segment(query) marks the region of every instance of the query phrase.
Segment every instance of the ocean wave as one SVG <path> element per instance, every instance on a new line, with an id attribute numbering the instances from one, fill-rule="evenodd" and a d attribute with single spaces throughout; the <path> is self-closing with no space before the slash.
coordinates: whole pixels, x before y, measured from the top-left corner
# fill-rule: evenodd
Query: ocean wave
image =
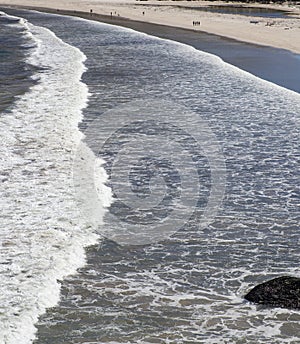
<path id="1" fill-rule="evenodd" d="M 0 118 L 2 148 L 1 171 L 1 206 L 2 210 L 1 229 L 1 273 L 0 298 L 1 302 L 0 325 L 0 342 L 8 344 L 21 343 L 30 343 L 33 339 L 36 331 L 34 324 L 47 307 L 53 306 L 59 301 L 60 285 L 59 280 L 72 273 L 85 263 L 84 247 L 95 243 L 98 237 L 81 217 L 74 195 L 72 174 L 73 160 L 78 145 L 83 137 L 78 128 L 78 124 L 88 100 L 88 87 L 80 81 L 84 70 L 85 55 L 78 49 L 65 43 L 46 28 L 37 27 L 22 19 L 14 17 L 14 21 L 23 26 L 34 47 L 27 59 L 27 63 L 37 67 L 38 71 L 34 78 L 39 82 L 16 101 L 10 113 Z M 8 15 L 7 20 L 12 20 Z"/>

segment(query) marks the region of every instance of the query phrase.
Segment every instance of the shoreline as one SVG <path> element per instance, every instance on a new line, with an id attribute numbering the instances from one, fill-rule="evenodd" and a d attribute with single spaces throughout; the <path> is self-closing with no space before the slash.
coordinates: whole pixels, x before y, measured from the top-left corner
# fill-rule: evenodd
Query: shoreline
<path id="1" fill-rule="evenodd" d="M 262 79 L 296 92 L 300 93 L 300 55 L 294 53 L 287 50 L 254 44 L 249 43 L 213 34 L 197 31 L 191 29 L 177 28 L 171 26 L 155 24 L 116 16 L 109 16 L 96 13 L 92 13 L 79 11 L 59 10 L 51 9 L 43 7 L 21 6 L 9 6 L 12 8 L 38 11 L 53 14 L 73 16 L 128 28 L 154 36 L 175 41 L 192 46 L 196 49 L 218 56 L 225 62 L 235 66 Z"/>
<path id="2" fill-rule="evenodd" d="M 11 283 L 11 270 L 7 273 L 10 291 L 7 298 L 14 307 L 6 318 L 4 336 L 10 333 L 21 341 L 34 332 L 30 339 L 36 343 L 87 341 L 106 342 L 173 341 L 209 341 L 249 337 L 268 342 L 271 333 L 260 329 L 288 328 L 288 333 L 278 331 L 271 337 L 283 342 L 289 336 L 298 337 L 296 313 L 290 310 L 262 312 L 241 298 L 251 286 L 284 271 L 294 272 L 298 266 L 295 238 L 297 234 L 297 202 L 294 191 L 297 175 L 297 131 L 294 124 L 300 109 L 299 95 L 260 82 L 190 49 L 110 26 L 66 16 L 50 15 L 18 10 L 16 15 L 22 15 L 36 26 L 26 25 L 40 44 L 37 67 L 41 75 L 36 94 L 29 93 L 27 102 L 21 101 L 15 112 L 20 120 L 3 121 L 5 143 L 14 156 L 25 151 L 22 159 L 11 159 L 16 166 L 15 171 L 9 175 L 11 206 L 12 213 L 19 210 L 8 224 L 17 225 L 15 237 L 18 241 L 16 283 Z M 145 166 L 152 168 L 178 167 L 178 173 L 170 173 L 164 182 L 167 196 L 173 197 L 173 190 L 186 192 L 188 198 L 174 218 L 189 219 L 170 240 L 162 240 L 162 235 L 145 246 L 138 246 L 136 235 L 122 243 L 117 235 L 129 229 L 121 205 L 121 226 L 108 218 L 102 228 L 93 229 L 95 204 L 88 189 L 97 187 L 100 201 L 107 205 L 103 189 L 108 185 L 91 166 L 85 150 L 78 156 L 78 130 L 82 131 L 96 153 L 103 138 L 107 141 L 103 158 L 108 158 L 107 173 L 112 172 L 111 166 L 124 154 L 125 167 L 136 164 L 134 147 L 138 147 L 140 161 L 147 159 Z M 119 19 L 122 23 L 183 40 L 216 49 L 246 64 L 247 60 L 241 55 L 263 51 L 261 47 L 196 32 Z M 211 226 L 197 230 L 203 207 L 208 209 L 205 198 L 226 186 L 223 204 Z M 74 195 L 74 173 L 79 172 L 80 185 L 93 209 L 85 224 L 86 210 L 81 197 Z M 156 202 L 160 213 L 167 216 L 175 210 L 178 203 Z M 97 177 L 94 181 L 74 160 L 74 153 L 81 164 Z M 189 171 L 195 168 L 198 187 L 187 189 L 194 177 Z M 269 51 L 276 58 L 281 51 L 268 47 L 263 49 L 265 58 Z M 194 204 L 198 209 L 193 217 L 188 218 L 186 209 Z M 136 180 L 149 184 L 149 174 L 142 173 Z M 74 273 L 74 267 L 83 254 L 85 259 Z M 135 226 L 142 222 L 129 212 Z M 51 307 L 49 295 L 56 296 L 56 304 Z M 141 106 L 137 109 L 130 103 L 136 99 Z M 249 63 L 257 68 L 257 58 Z M 92 244 L 98 234 L 101 242 Z M 11 246 L 5 258 L 9 263 Z M 48 281 L 56 282 L 54 291 Z M 164 106 L 164 100 L 175 106 Z M 253 260 L 253 249 L 259 251 Z M 226 166 L 218 166 L 222 158 Z M 76 119 L 83 120 L 78 128 Z M 23 219 L 24 209 L 29 215 Z M 146 235 L 152 241 L 152 232 Z M 188 153 L 193 159 L 185 160 Z M 113 230 L 117 238 L 110 237 Z M 38 26 L 48 26 L 48 31 Z M 13 206 L 21 199 L 21 205 Z M 152 101 L 157 95 L 159 102 Z M 271 262 L 266 257 L 275 257 Z M 151 215 L 157 212 L 149 209 Z M 14 25 L 20 26 L 18 19 Z"/>
<path id="3" fill-rule="evenodd" d="M 109 2 L 106 0 L 53 0 L 50 4 L 43 0 L 0 0 L 2 6 L 16 6 L 24 8 L 41 9 L 52 11 L 66 11 L 88 13 L 92 10 L 93 14 L 105 15 L 112 18 L 119 19 L 119 17 L 142 22 L 168 26 L 213 34 L 249 43 L 283 49 L 300 54 L 300 6 L 275 5 L 259 4 L 254 3 L 249 5 L 217 1 L 188 1 L 184 0 L 180 1 L 152 0 L 143 1 L 127 0 L 113 0 Z M 288 11 L 290 15 L 284 18 L 280 17 L 269 18 L 265 17 L 256 17 L 253 13 L 246 16 L 239 13 L 218 13 L 210 11 L 200 10 L 212 6 L 231 6 L 233 5 L 240 8 L 259 8 L 267 10 Z M 192 25 L 196 21 L 198 25 Z"/>

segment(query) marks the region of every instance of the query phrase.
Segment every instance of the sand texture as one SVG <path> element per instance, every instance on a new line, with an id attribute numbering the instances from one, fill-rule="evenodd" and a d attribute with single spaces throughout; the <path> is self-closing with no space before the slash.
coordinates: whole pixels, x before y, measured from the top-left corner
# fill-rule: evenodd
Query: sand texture
<path id="1" fill-rule="evenodd" d="M 85 11 L 88 12 L 92 9 L 94 13 L 123 17 L 130 19 L 202 31 L 236 39 L 241 41 L 280 48 L 289 50 L 296 53 L 300 53 L 300 6 L 274 5 L 246 5 L 256 7 L 264 7 L 289 11 L 290 15 L 286 18 L 270 18 L 256 17 L 234 14 L 213 13 L 196 9 L 202 6 L 217 5 L 217 2 L 201 1 L 144 1 L 122 0 L 107 1 L 103 0 L 91 0 L 87 1 L 75 0 L 1 0 L 1 5 L 14 5 L 49 8 L 63 10 Z M 200 22 L 200 25 L 193 25 L 193 22 Z M 229 3 L 220 3 L 224 5 Z"/>

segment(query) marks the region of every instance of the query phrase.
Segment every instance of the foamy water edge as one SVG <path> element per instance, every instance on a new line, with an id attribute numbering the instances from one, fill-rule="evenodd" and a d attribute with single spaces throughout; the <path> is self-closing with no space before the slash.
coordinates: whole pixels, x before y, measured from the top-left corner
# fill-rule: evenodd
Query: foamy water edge
<path id="1" fill-rule="evenodd" d="M 57 37 L 50 30 L 32 25 L 21 18 L 18 24 L 25 28 L 27 36 L 35 42 L 35 48 L 27 62 L 42 69 L 33 77 L 39 81 L 26 94 L 16 101 L 10 113 L 0 118 L 2 137 L 2 179 L 4 187 L 1 192 L 1 206 L 3 210 L 2 227 L 2 274 L 1 287 L 0 342 L 5 344 L 30 343 L 34 339 L 36 330 L 34 325 L 46 308 L 54 306 L 59 300 L 60 288 L 59 280 L 72 273 L 85 264 L 85 247 L 96 243 L 98 238 L 91 227 L 82 219 L 74 193 L 72 173 L 73 161 L 78 145 L 84 137 L 77 127 L 82 117 L 82 110 L 86 107 L 89 95 L 87 86 L 80 81 L 85 70 L 84 63 L 86 57 L 80 50 L 65 43 Z M 105 172 L 101 176 L 105 182 Z"/>

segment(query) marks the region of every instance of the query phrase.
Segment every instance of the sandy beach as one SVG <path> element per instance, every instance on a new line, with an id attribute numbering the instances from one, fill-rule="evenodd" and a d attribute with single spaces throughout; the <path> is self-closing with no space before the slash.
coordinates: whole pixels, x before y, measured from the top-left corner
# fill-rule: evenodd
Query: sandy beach
<path id="1" fill-rule="evenodd" d="M 300 341 L 300 315 L 298 310 L 257 306 L 244 298 L 255 286 L 280 276 L 299 276 L 299 214 L 298 181 L 300 90 L 300 55 L 290 49 L 278 49 L 265 42 L 255 44 L 202 31 L 202 17 L 191 17 L 190 28 L 147 22 L 148 8 L 164 13 L 165 7 L 142 2 L 116 7 L 106 5 L 104 14 L 90 3 L 80 11 L 78 2 L 68 3 L 69 9 L 49 0 L 54 8 L 47 8 L 46 1 L 20 1 L 19 6 L 0 5 L 1 85 L 0 91 L 2 152 L 0 179 L 2 183 L 1 258 L 1 284 L 0 343 L 12 344 L 105 343 L 159 344 L 170 343 L 295 343 Z M 262 20 L 287 22 L 286 15 L 276 10 L 253 17 L 244 12 L 243 20 L 258 28 Z M 166 11 L 184 15 L 190 8 L 178 8 L 175 1 Z M 137 11 L 135 19 L 129 19 L 121 9 L 125 8 Z M 203 12 L 194 8 L 193 14 L 218 17 L 218 13 Z M 264 30 L 277 27 L 267 23 Z"/>
<path id="2" fill-rule="evenodd" d="M 261 5 L 255 4 L 246 6 L 258 7 L 284 11 L 288 11 L 288 16 L 271 18 L 240 15 L 239 14 L 217 13 L 199 10 L 200 7 L 216 6 L 224 3 L 204 1 L 179 1 L 175 2 L 167 1 L 147 1 L 117 0 L 109 2 L 102 0 L 91 0 L 87 1 L 71 0 L 55 1 L 35 0 L 1 0 L 2 5 L 13 5 L 45 8 L 49 8 L 57 10 L 62 10 L 90 12 L 116 17 L 121 17 L 141 21 L 206 32 L 246 42 L 286 49 L 296 53 L 300 53 L 300 6 L 274 5 Z M 196 21 L 199 25 L 192 25 Z M 231 3 L 226 3 L 227 7 Z"/>

